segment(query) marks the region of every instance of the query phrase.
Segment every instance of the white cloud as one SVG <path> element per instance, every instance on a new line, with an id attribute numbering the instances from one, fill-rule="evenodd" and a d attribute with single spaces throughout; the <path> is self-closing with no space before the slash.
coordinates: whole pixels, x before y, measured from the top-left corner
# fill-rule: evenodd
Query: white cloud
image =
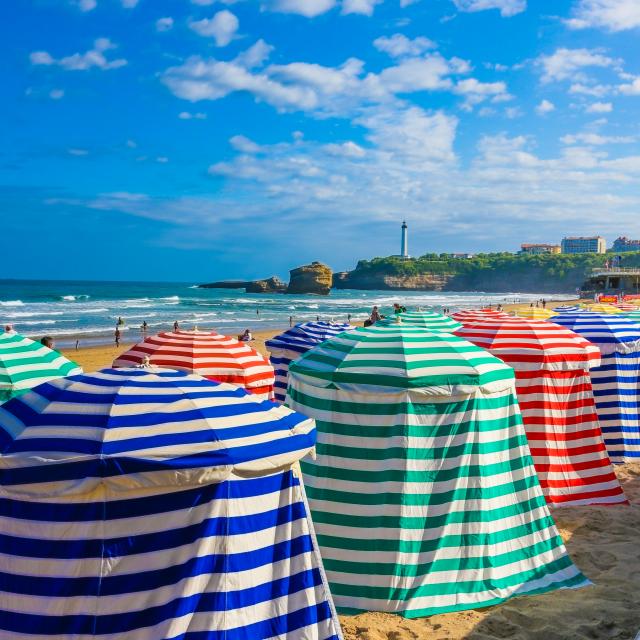
<path id="1" fill-rule="evenodd" d="M 80 157 L 87 156 L 89 153 L 89 151 L 85 149 L 79 148 L 70 148 L 66 151 L 68 151 L 69 155 Z"/>
<path id="2" fill-rule="evenodd" d="M 545 115 L 555 110 L 555 105 L 547 99 L 543 99 L 536 107 L 536 112 L 540 115 Z"/>
<path id="3" fill-rule="evenodd" d="M 351 14 L 360 14 L 368 16 L 372 16 L 376 6 L 385 0 L 343 0 L 342 5 L 342 14 L 346 15 Z"/>
<path id="4" fill-rule="evenodd" d="M 613 111 L 613 107 L 612 103 L 608 102 L 595 102 L 587 107 L 585 110 L 588 113 L 609 113 Z"/>
<path id="5" fill-rule="evenodd" d="M 65 93 L 63 89 L 52 89 L 49 93 L 49 97 L 54 100 L 58 100 L 64 97 Z"/>
<path id="6" fill-rule="evenodd" d="M 408 39 L 405 35 L 397 33 L 391 36 L 383 36 L 376 39 L 373 43 L 375 48 L 386 53 L 395 58 L 406 57 L 416 57 L 431 49 L 435 49 L 437 46 L 434 42 L 425 37 L 420 36 L 414 39 Z"/>
<path id="7" fill-rule="evenodd" d="M 183 120 L 187 120 L 196 119 L 203 120 L 207 118 L 207 114 L 200 112 L 193 113 L 184 111 L 178 114 L 178 118 Z"/>
<path id="8" fill-rule="evenodd" d="M 234 61 L 237 65 L 250 69 L 262 66 L 269 57 L 274 48 L 274 47 L 266 43 L 264 40 L 260 39 L 245 51 L 239 54 Z"/>
<path id="9" fill-rule="evenodd" d="M 168 31 L 172 29 L 174 25 L 174 21 L 172 17 L 162 17 L 157 20 L 155 24 L 157 32 L 164 32 Z"/>
<path id="10" fill-rule="evenodd" d="M 123 7 L 128 9 L 135 8 L 140 0 L 121 0 L 122 5 Z"/>
<path id="11" fill-rule="evenodd" d="M 614 32 L 623 31 L 640 27 L 640 3 L 636 0 L 578 0 L 576 7 L 572 14 L 572 18 L 566 21 L 569 27 L 573 29 L 601 28 Z"/>
<path id="12" fill-rule="evenodd" d="M 570 145 L 582 144 L 592 146 L 598 146 L 610 144 L 625 144 L 635 142 L 637 138 L 630 136 L 608 136 L 586 132 L 587 133 L 567 134 L 560 139 L 563 144 Z"/>
<path id="13" fill-rule="evenodd" d="M 339 144 L 333 143 L 324 145 L 324 150 L 329 154 L 333 156 L 352 158 L 361 158 L 365 157 L 366 153 L 365 149 L 352 141 L 348 141 Z"/>
<path id="14" fill-rule="evenodd" d="M 93 11 L 97 6 L 97 0 L 77 0 L 73 3 L 83 12 Z"/>
<path id="15" fill-rule="evenodd" d="M 640 95 L 640 77 L 636 77 L 631 80 L 631 82 L 624 84 L 618 86 L 617 88 L 620 93 L 624 95 Z"/>
<path id="16" fill-rule="evenodd" d="M 169 161 L 168 157 L 164 156 L 159 156 L 156 158 L 156 162 L 162 164 L 168 163 Z"/>
<path id="17" fill-rule="evenodd" d="M 242 135 L 235 135 L 228 140 L 232 148 L 243 153 L 253 154 L 261 152 L 261 147 L 257 144 L 248 138 Z"/>
<path id="18" fill-rule="evenodd" d="M 468 12 L 475 12 L 493 9 L 498 9 L 502 17 L 511 17 L 526 10 L 527 6 L 526 0 L 452 0 L 459 11 Z"/>
<path id="19" fill-rule="evenodd" d="M 266 9 L 276 12 L 296 14 L 311 18 L 326 13 L 336 6 L 336 0 L 265 0 L 263 3 Z"/>
<path id="20" fill-rule="evenodd" d="M 239 27 L 239 20 L 234 14 L 227 10 L 218 11 L 211 19 L 204 19 L 197 21 L 193 21 L 189 23 L 190 28 L 197 32 L 200 36 L 213 37 L 218 47 L 223 47 L 229 44 L 237 32 Z"/>
<path id="21" fill-rule="evenodd" d="M 587 95 L 595 97 L 602 97 L 611 92 L 611 87 L 604 85 L 586 85 L 582 83 L 575 83 L 570 86 L 569 91 L 570 94 L 576 94 Z"/>
<path id="22" fill-rule="evenodd" d="M 126 141 L 126 145 L 127 147 L 132 149 L 137 148 L 138 145 L 137 144 L 134 140 L 130 139 Z"/>
<path id="23" fill-rule="evenodd" d="M 94 41 L 94 48 L 82 53 L 77 53 L 58 59 L 53 58 L 47 51 L 38 51 L 30 53 L 30 60 L 33 65 L 57 65 L 68 71 L 81 71 L 88 70 L 95 67 L 104 70 L 109 70 L 119 68 L 126 65 L 127 61 L 123 58 L 108 60 L 105 55 L 105 52 L 116 47 L 108 38 L 99 38 Z"/>
<path id="24" fill-rule="evenodd" d="M 620 61 L 607 56 L 599 50 L 581 48 L 577 49 L 558 48 L 553 54 L 540 56 L 535 62 L 542 70 L 541 80 L 545 83 L 570 79 L 574 81 L 584 81 L 581 70 L 585 68 L 594 67 L 619 69 Z"/>

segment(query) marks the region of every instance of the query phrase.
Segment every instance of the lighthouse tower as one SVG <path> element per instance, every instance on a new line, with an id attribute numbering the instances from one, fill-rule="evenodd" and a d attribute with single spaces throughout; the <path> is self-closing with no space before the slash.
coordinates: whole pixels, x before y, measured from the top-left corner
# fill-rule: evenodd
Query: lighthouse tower
<path id="1" fill-rule="evenodd" d="M 403 221 L 402 225 L 401 238 L 401 249 L 400 256 L 404 258 L 409 258 L 408 249 L 408 229 L 406 221 Z"/>

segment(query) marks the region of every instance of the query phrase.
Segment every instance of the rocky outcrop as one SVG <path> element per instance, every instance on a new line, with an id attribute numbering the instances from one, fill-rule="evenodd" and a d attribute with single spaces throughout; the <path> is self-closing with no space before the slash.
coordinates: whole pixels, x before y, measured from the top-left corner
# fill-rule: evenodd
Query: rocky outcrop
<path id="1" fill-rule="evenodd" d="M 341 289 L 388 290 L 442 291 L 447 289 L 455 277 L 451 274 L 424 274 L 411 276 L 378 274 L 361 274 L 354 272 L 342 272 L 339 278 L 335 278 L 335 287 Z"/>
<path id="2" fill-rule="evenodd" d="M 287 290 L 287 284 L 281 280 L 277 276 L 273 276 L 270 278 L 249 282 L 245 288 L 246 293 L 285 293 Z"/>
<path id="3" fill-rule="evenodd" d="M 290 281 L 286 291 L 289 294 L 307 294 L 328 295 L 332 287 L 333 281 L 333 277 L 332 270 L 326 265 L 319 262 L 314 262 L 309 265 L 306 265 L 290 270 Z"/>
<path id="4" fill-rule="evenodd" d="M 199 283 L 198 288 L 202 288 L 207 289 L 207 288 L 226 289 L 237 289 L 246 288 L 250 283 L 250 281 L 231 280 L 227 281 L 220 281 L 208 283 L 200 284 Z"/>

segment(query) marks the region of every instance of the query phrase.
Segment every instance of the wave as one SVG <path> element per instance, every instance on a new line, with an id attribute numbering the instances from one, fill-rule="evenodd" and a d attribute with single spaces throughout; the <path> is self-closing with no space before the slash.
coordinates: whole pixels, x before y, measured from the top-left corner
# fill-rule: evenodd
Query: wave
<path id="1" fill-rule="evenodd" d="M 50 325 L 54 325 L 58 322 L 54 320 L 32 320 L 30 321 L 21 321 L 15 324 L 18 326 L 33 326 Z"/>
<path id="2" fill-rule="evenodd" d="M 10 312 L 5 314 L 7 318 L 13 319 L 18 318 L 24 318 L 46 316 L 57 316 L 64 315 L 64 311 L 54 311 L 46 312 Z"/>
<path id="3" fill-rule="evenodd" d="M 0 306 L 7 307 L 13 307 L 24 306 L 24 302 L 20 300 L 10 300 L 6 301 L 0 301 Z"/>
<path id="4" fill-rule="evenodd" d="M 103 307 L 99 307 L 101 308 L 83 309 L 74 310 L 74 314 L 87 314 L 104 313 L 108 313 L 110 309 Z"/>
<path id="5" fill-rule="evenodd" d="M 60 299 L 66 301 L 70 301 L 85 300 L 90 298 L 91 297 L 87 294 L 79 294 L 75 295 L 68 295 L 60 296 Z"/>
<path id="6" fill-rule="evenodd" d="M 160 298 L 159 299 L 159 300 L 175 302 L 179 302 L 180 301 L 180 297 L 176 295 L 172 296 L 171 296 Z"/>

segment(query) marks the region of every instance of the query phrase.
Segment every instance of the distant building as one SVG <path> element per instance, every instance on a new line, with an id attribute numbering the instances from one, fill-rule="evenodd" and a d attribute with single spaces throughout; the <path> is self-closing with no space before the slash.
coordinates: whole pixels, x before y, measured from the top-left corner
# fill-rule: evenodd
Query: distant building
<path id="1" fill-rule="evenodd" d="M 606 252 L 606 242 L 604 238 L 600 236 L 595 236 L 593 237 L 566 237 L 562 240 L 561 247 L 562 253 L 568 254 L 591 253 L 597 253 L 602 254 Z"/>
<path id="2" fill-rule="evenodd" d="M 404 258 L 409 258 L 408 249 L 408 229 L 406 221 L 403 221 L 401 229 L 401 249 L 400 256 Z"/>
<path id="3" fill-rule="evenodd" d="M 548 244 L 521 244 L 521 253 L 528 254 L 557 254 L 561 253 L 561 249 L 560 245 Z"/>
<path id="4" fill-rule="evenodd" d="M 640 251 L 640 240 L 632 240 L 624 236 L 621 236 L 616 239 L 613 244 L 612 248 L 614 252 Z"/>

